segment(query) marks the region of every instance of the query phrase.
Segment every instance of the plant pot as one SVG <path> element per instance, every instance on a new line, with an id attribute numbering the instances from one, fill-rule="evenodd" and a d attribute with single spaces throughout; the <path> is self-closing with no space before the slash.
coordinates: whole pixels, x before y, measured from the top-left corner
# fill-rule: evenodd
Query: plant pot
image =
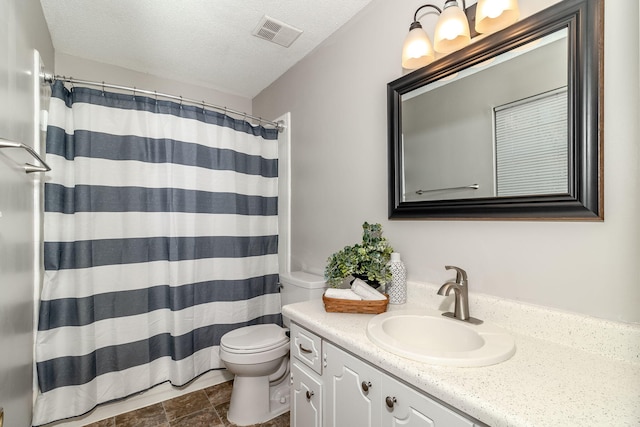
<path id="1" fill-rule="evenodd" d="M 380 283 L 378 281 L 374 280 L 369 280 L 367 276 L 365 275 L 361 275 L 353 274 L 351 275 L 355 278 L 349 283 L 353 283 L 354 279 L 359 279 L 363 281 L 376 290 L 379 286 L 380 288 Z"/>

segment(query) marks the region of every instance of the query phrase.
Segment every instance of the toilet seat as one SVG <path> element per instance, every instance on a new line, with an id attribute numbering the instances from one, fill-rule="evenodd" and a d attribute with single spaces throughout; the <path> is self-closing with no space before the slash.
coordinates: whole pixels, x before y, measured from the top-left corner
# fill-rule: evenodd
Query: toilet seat
<path id="1" fill-rule="evenodd" d="M 250 325 L 226 333 L 221 339 L 219 346 L 229 353 L 240 354 L 262 353 L 288 345 L 289 339 L 286 334 L 286 330 L 275 324 Z"/>

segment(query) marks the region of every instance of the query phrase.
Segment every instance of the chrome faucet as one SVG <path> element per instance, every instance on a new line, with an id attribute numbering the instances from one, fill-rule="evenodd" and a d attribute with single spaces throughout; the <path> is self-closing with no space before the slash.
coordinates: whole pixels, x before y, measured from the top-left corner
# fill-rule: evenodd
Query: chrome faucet
<path id="1" fill-rule="evenodd" d="M 471 319 L 469 315 L 468 294 L 468 282 L 467 273 L 461 268 L 453 266 L 444 266 L 448 270 L 452 269 L 456 270 L 456 277 L 455 282 L 451 281 L 445 282 L 438 290 L 437 294 L 448 296 L 453 289 L 455 296 L 454 312 L 443 313 L 443 315 L 454 318 L 459 320 L 468 321 Z"/>

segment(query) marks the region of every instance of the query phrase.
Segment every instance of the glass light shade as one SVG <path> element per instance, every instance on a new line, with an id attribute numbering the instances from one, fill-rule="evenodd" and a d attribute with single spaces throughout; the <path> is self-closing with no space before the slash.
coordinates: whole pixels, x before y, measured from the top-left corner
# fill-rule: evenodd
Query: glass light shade
<path id="1" fill-rule="evenodd" d="M 470 43 L 470 34 L 469 25 L 465 13 L 461 8 L 454 4 L 445 8 L 439 18 L 435 28 L 434 43 L 434 47 L 437 52 L 444 53 L 450 53 L 460 49 L 466 46 Z"/>
<path id="2" fill-rule="evenodd" d="M 500 30 L 516 22 L 519 17 L 519 6 L 517 0 L 478 0 L 476 11 L 475 27 L 476 31 L 483 34 L 490 33 Z"/>
<path id="3" fill-rule="evenodd" d="M 424 30 L 420 27 L 411 29 L 404 42 L 402 53 L 402 66 L 406 69 L 416 69 L 431 63 L 435 58 L 435 54 L 430 39 Z"/>

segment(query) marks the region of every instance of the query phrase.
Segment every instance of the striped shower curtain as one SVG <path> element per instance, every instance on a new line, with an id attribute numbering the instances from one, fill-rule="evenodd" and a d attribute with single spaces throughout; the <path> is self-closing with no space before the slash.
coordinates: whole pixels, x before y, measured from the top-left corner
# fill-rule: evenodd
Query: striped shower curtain
<path id="1" fill-rule="evenodd" d="M 126 397 L 164 382 L 179 386 L 210 370 L 223 368 L 218 355 L 219 340 L 225 332 L 245 325 L 281 321 L 277 255 L 277 130 L 252 125 L 209 110 L 151 98 L 77 87 L 70 91 L 59 81 L 53 84 L 46 143 L 47 159 L 52 168 L 45 185 L 44 265 L 45 273 L 36 343 L 36 360 L 39 391 L 34 412 L 33 426 L 87 413 L 98 404 Z"/>

